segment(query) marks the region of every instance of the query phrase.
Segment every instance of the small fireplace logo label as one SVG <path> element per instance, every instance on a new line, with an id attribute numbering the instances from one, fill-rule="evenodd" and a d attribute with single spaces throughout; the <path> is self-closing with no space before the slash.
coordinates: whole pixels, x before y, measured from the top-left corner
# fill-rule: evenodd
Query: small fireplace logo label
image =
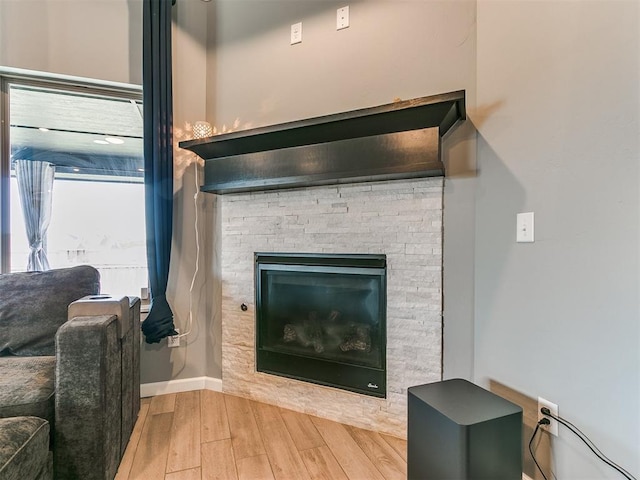
<path id="1" fill-rule="evenodd" d="M 369 383 L 368 384 L 368 388 L 374 389 L 378 389 L 379 388 L 377 384 Z"/>

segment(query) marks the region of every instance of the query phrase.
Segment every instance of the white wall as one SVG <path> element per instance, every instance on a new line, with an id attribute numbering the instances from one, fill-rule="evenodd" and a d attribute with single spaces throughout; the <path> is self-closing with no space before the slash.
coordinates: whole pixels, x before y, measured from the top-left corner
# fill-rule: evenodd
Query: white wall
<path id="1" fill-rule="evenodd" d="M 478 108 L 472 119 L 478 130 L 478 179 L 476 203 L 475 346 L 475 380 L 482 385 L 493 379 L 534 398 L 541 396 L 559 405 L 560 414 L 580 427 L 606 453 L 637 476 L 640 472 L 640 363 L 639 254 L 640 244 L 639 175 L 640 3 L 636 1 L 549 2 L 479 0 L 478 5 Z M 553 446 L 556 477 L 569 479 L 622 478 L 615 471 L 601 463 L 563 427 Z M 535 211 L 535 244 L 515 244 L 516 212 Z"/>

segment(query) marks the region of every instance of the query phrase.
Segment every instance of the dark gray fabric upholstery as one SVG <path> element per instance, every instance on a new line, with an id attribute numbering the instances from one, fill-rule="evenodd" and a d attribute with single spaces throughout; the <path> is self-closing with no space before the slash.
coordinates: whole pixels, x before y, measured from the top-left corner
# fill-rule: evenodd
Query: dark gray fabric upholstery
<path id="1" fill-rule="evenodd" d="M 70 268 L 53 270 L 45 272 L 26 272 L 0 275 L 0 356 L 11 355 L 29 356 L 54 355 L 55 334 L 59 327 L 67 321 L 67 308 L 70 303 L 85 296 L 99 294 L 99 273 L 95 268 L 88 266 L 78 266 Z"/>
<path id="2" fill-rule="evenodd" d="M 53 461 L 53 454 L 50 449 L 47 456 L 47 462 L 45 468 L 41 471 L 40 475 L 36 477 L 36 480 L 51 480 L 54 478 Z"/>
<path id="3" fill-rule="evenodd" d="M 11 418 L 0 419 L 0 480 L 24 480 L 37 479 L 48 480 L 52 478 L 51 460 L 49 454 L 49 425 L 46 420 L 34 417 L 15 417 Z"/>
<path id="4" fill-rule="evenodd" d="M 131 329 L 121 340 L 122 363 L 121 361 L 122 371 L 122 378 L 123 380 L 121 392 L 122 396 L 122 415 L 121 438 L 128 438 L 132 432 L 134 423 L 133 410 L 133 382 L 125 380 L 133 377 L 133 332 Z M 121 442 L 121 456 L 126 448 L 126 442 Z"/>
<path id="5" fill-rule="evenodd" d="M 94 296 L 84 298 L 74 302 L 70 305 L 68 311 L 69 318 L 97 315 L 116 315 L 118 319 L 118 333 L 120 341 L 121 361 L 122 370 L 121 375 L 121 392 L 122 396 L 121 423 L 121 454 L 124 454 L 128 438 L 130 437 L 139 409 L 139 359 L 133 357 L 139 357 L 140 333 L 139 320 L 140 310 L 140 302 L 138 298 L 116 297 L 106 295 L 96 299 Z"/>
<path id="6" fill-rule="evenodd" d="M 0 357 L 0 418 L 23 416 L 31 416 L 40 417 L 47 420 L 53 425 L 54 413 L 54 383 L 55 357 L 44 356 L 46 357 Z"/>
<path id="7" fill-rule="evenodd" d="M 56 337 L 56 379 L 55 412 L 56 418 L 54 459 L 56 478 L 90 480 L 95 479 L 111 479 L 115 476 L 121 455 L 121 411 L 122 407 L 121 384 L 121 352 L 116 315 L 75 317 L 60 328 Z"/>
<path id="8" fill-rule="evenodd" d="M 20 273 L 0 275 L 0 403 L 0 416 L 37 415 L 50 420 L 51 438 L 45 447 L 45 451 L 51 447 L 53 452 L 46 468 L 28 479 L 85 480 L 113 480 L 138 414 L 140 405 L 139 371 L 140 367 L 140 299 L 99 296 L 99 275 L 93 267 L 77 267 L 42 273 Z M 36 355 L 41 349 L 54 355 Z"/>
<path id="9" fill-rule="evenodd" d="M 139 298 L 135 297 L 130 300 L 131 308 L 131 313 L 133 336 L 133 363 L 132 376 L 127 380 L 133 384 L 133 390 L 132 397 L 133 407 L 132 422 L 135 424 L 140 408 L 140 384 L 140 354 L 141 332 L 140 320 L 141 306 L 141 302 Z M 131 430 L 133 430 L 134 425 L 131 425 Z"/>

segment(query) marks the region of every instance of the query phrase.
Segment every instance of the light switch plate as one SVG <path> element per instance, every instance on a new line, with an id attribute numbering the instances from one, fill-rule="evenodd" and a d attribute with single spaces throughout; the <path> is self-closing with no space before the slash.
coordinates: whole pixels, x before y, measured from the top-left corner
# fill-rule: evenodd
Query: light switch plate
<path id="1" fill-rule="evenodd" d="M 524 213 L 517 213 L 517 228 L 516 241 L 519 243 L 523 243 L 534 242 L 534 212 L 528 212 Z"/>
<path id="2" fill-rule="evenodd" d="M 297 44 L 302 42 L 302 22 L 297 22 L 299 23 L 293 24 L 291 26 L 291 39 L 290 41 L 291 45 Z"/>
<path id="3" fill-rule="evenodd" d="M 337 9 L 337 18 L 336 29 L 339 30 L 344 29 L 349 27 L 349 6 L 345 6 Z"/>

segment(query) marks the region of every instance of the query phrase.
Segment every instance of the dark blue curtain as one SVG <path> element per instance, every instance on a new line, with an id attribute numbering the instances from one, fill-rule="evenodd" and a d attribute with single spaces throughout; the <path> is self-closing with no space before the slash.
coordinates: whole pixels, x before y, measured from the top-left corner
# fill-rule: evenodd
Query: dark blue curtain
<path id="1" fill-rule="evenodd" d="M 147 255 L 151 296 L 151 311 L 141 326 L 147 343 L 157 343 L 165 337 L 176 334 L 173 321 L 173 313 L 166 299 L 166 292 L 169 272 L 172 232 L 173 198 L 172 95 L 171 24 L 172 0 L 143 0 L 143 76 L 145 203 L 147 246 Z"/>

